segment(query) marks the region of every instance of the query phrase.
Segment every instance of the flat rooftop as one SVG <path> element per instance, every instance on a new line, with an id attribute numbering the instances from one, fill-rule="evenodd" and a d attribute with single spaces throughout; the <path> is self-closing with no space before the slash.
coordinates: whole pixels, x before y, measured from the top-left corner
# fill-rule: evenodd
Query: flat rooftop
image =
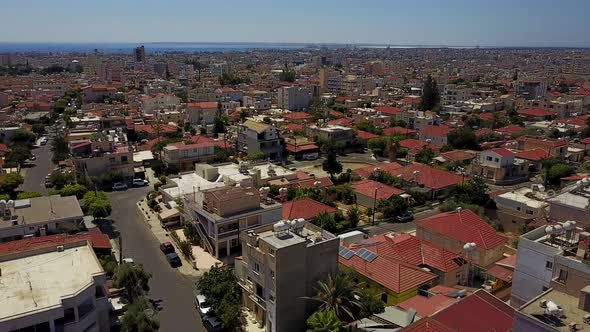
<path id="1" fill-rule="evenodd" d="M 178 186 L 159 189 L 174 198 L 179 198 L 191 193 L 213 188 L 225 186 L 225 184 L 220 178 L 219 182 L 212 182 L 200 176 L 195 173 L 186 173 L 188 174 L 183 174 L 178 177 L 174 177 L 169 179 L 169 180 Z"/>
<path id="2" fill-rule="evenodd" d="M 279 249 L 302 243 L 307 243 L 312 244 L 322 242 L 328 239 L 324 238 L 320 228 L 315 229 L 308 225 L 307 223 L 299 235 L 291 230 L 279 233 L 275 233 L 272 229 L 264 231 L 258 234 L 260 240 L 265 241 L 274 248 Z"/>
<path id="3" fill-rule="evenodd" d="M 532 193 L 532 190 L 528 188 L 522 188 L 526 190 L 519 190 L 507 192 L 497 196 L 505 199 L 514 201 L 521 202 L 530 207 L 537 208 L 541 208 L 549 204 L 542 200 L 548 196 L 542 192 L 538 193 L 538 199 L 531 198 L 526 195 L 528 193 Z"/>
<path id="4" fill-rule="evenodd" d="M 577 322 L 577 331 L 590 331 L 590 325 L 583 323 L 583 317 L 590 314 L 578 308 L 579 298 L 551 289 L 550 289 L 519 309 L 520 312 L 532 317 L 550 326 L 556 330 L 559 331 L 569 332 L 568 324 L 572 322 Z M 544 308 L 540 307 L 540 302 L 544 299 L 554 302 L 562 308 L 565 318 L 555 321 L 548 319 L 544 314 Z"/>
<path id="5" fill-rule="evenodd" d="M 82 219 L 84 215 L 75 196 L 70 196 L 62 197 L 58 195 L 45 196 L 15 201 L 15 207 L 11 209 L 13 219 L 9 220 L 4 219 L 0 219 L 0 228 L 14 227 L 13 222 L 15 217 L 19 225 L 30 225 L 40 223 L 45 223 L 49 221 L 56 221 Z"/>
<path id="6" fill-rule="evenodd" d="M 283 177 L 290 178 L 295 178 L 296 176 L 294 172 L 286 168 L 279 166 L 274 165 L 270 163 L 263 163 L 265 164 L 251 165 L 248 168 L 249 173 L 256 173 L 259 169 L 260 173 L 261 179 L 264 180 Z M 249 178 L 252 176 L 240 173 L 239 165 L 232 163 L 228 164 L 216 166 L 219 174 L 226 178 L 230 179 L 235 182 L 239 183 L 244 180 Z M 269 170 L 274 170 L 274 174 L 272 175 L 269 174 Z"/>
<path id="7" fill-rule="evenodd" d="M 49 309 L 61 305 L 62 299 L 88 287 L 93 281 L 93 275 L 105 273 L 102 268 L 91 248 L 87 244 L 65 249 L 63 252 L 52 251 L 15 259 L 0 261 L 1 272 L 0 281 L 0 321 L 14 318 L 13 316 Z"/>
<path id="8" fill-rule="evenodd" d="M 558 203 L 565 205 L 572 206 L 580 209 L 584 209 L 590 204 L 590 199 L 581 195 L 576 194 L 569 192 L 561 193 L 548 201 Z"/>

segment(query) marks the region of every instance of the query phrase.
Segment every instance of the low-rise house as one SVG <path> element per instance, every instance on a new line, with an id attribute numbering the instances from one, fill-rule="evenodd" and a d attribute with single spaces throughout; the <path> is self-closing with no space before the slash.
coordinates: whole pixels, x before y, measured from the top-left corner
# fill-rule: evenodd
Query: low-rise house
<path id="1" fill-rule="evenodd" d="M 323 140 L 330 141 L 335 144 L 342 144 L 347 145 L 351 143 L 354 137 L 354 132 L 352 128 L 345 127 L 336 125 L 329 125 L 323 126 L 313 125 L 311 126 L 307 126 L 305 129 L 306 136 L 310 138 L 314 141 Z"/>
<path id="2" fill-rule="evenodd" d="M 547 216 L 547 209 L 549 205 L 546 201 L 550 196 L 545 191 L 543 185 L 533 185 L 531 188 L 525 187 L 495 195 L 494 200 L 496 204 L 498 219 L 503 226 L 505 231 L 513 232 L 517 232 L 520 227 L 527 224 L 536 218 L 543 218 Z"/>
<path id="3" fill-rule="evenodd" d="M 394 196 L 402 195 L 404 192 L 403 190 L 386 185 L 376 181 L 370 180 L 363 180 L 352 183 L 352 189 L 355 194 L 356 198 L 356 203 L 362 206 L 369 208 L 375 208 L 377 204 L 380 200 L 386 200 Z"/>
<path id="4" fill-rule="evenodd" d="M 51 195 L 21 200 L 11 201 L 0 201 L 0 213 L 2 216 L 0 223 L 0 242 L 4 242 L 21 239 L 25 237 L 42 236 L 49 234 L 54 234 L 59 232 L 60 225 L 65 224 L 75 225 L 81 222 L 84 215 L 75 196 L 70 196 L 62 197 L 58 195 Z"/>
<path id="5" fill-rule="evenodd" d="M 367 287 L 379 293 L 381 301 L 387 305 L 395 305 L 412 297 L 417 295 L 418 289 L 427 288 L 433 284 L 437 278 L 437 275 L 408 263 L 376 252 L 374 247 L 361 245 L 357 247 L 340 247 L 339 258 L 339 263 L 342 270 L 354 273 L 354 281 L 361 282 Z"/>
<path id="6" fill-rule="evenodd" d="M 524 160 L 528 162 L 529 171 L 533 172 L 537 172 L 542 169 L 542 165 L 544 160 L 550 158 L 550 154 L 545 150 L 538 148 L 534 148 L 534 149 L 517 152 L 515 155 L 516 158 Z"/>
<path id="7" fill-rule="evenodd" d="M 0 331 L 90 331 L 105 332 L 110 330 L 109 309 L 106 287 L 107 276 L 100 263 L 87 240 L 81 240 L 77 242 L 64 242 L 55 246 L 40 247 L 30 250 L 14 252 L 6 252 L 0 255 L 0 265 L 2 269 L 0 280 L 2 290 L 0 297 Z"/>
<path id="8" fill-rule="evenodd" d="M 420 191 L 426 193 L 433 199 L 437 197 L 444 197 L 451 191 L 454 186 L 463 180 L 463 177 L 456 174 L 422 164 L 418 163 L 414 163 L 390 172 L 390 174 L 397 177 L 398 176 L 404 181 L 414 185 L 414 190 Z"/>
<path id="9" fill-rule="evenodd" d="M 444 125 L 438 126 L 425 126 L 418 132 L 418 136 L 421 141 L 429 142 L 438 145 L 442 146 L 448 143 L 447 137 L 449 133 L 452 129 L 448 126 Z"/>
<path id="10" fill-rule="evenodd" d="M 280 160 L 282 157 L 283 143 L 280 137 L 278 129 L 274 125 L 270 125 L 250 120 L 246 120 L 243 124 L 239 125 L 237 145 L 237 150 L 247 154 L 251 154 L 261 152 L 264 156 L 265 159 L 276 160 Z"/>
<path id="11" fill-rule="evenodd" d="M 162 161 L 167 164 L 173 164 L 179 167 L 180 171 L 193 170 L 195 163 L 210 162 L 214 160 L 216 153 L 216 148 L 222 149 L 227 144 L 222 141 L 217 141 L 204 136 L 193 136 L 188 143 L 184 141 L 169 144 L 162 149 Z"/>
<path id="12" fill-rule="evenodd" d="M 108 85 L 100 84 L 93 84 L 84 87 L 83 86 L 81 90 L 83 97 L 84 102 L 87 103 L 97 102 L 101 102 L 107 97 L 113 97 L 116 95 L 117 91 L 116 87 Z"/>
<path id="13" fill-rule="evenodd" d="M 564 140 L 555 140 L 535 138 L 533 137 L 522 136 L 517 138 L 518 145 L 518 149 L 522 151 L 536 149 L 541 149 L 547 152 L 551 157 L 560 158 L 564 158 L 566 155 L 568 146 L 568 142 Z"/>
<path id="14" fill-rule="evenodd" d="M 576 221 L 583 228 L 590 226 L 590 199 L 588 193 L 590 186 L 588 180 L 582 179 L 564 189 L 554 197 L 548 199 L 549 207 L 549 218 L 551 221 L 564 222 L 570 220 Z"/>
<path id="15" fill-rule="evenodd" d="M 414 130 L 397 126 L 393 127 L 384 128 L 383 131 L 384 135 L 390 136 L 395 134 L 402 135 L 403 135 L 410 138 L 414 138 L 417 132 L 418 131 Z"/>
<path id="16" fill-rule="evenodd" d="M 422 150 L 427 148 L 431 150 L 436 154 L 441 150 L 442 146 L 426 141 L 419 140 L 410 138 L 399 141 L 399 146 L 403 148 L 407 149 L 407 160 L 414 160 L 416 155 Z"/>
<path id="17" fill-rule="evenodd" d="M 283 207 L 282 218 L 285 220 L 289 220 L 302 218 L 307 221 L 311 221 L 321 213 L 334 213 L 338 210 L 335 208 L 322 203 L 306 197 L 306 198 L 297 199 L 283 203 Z"/>
<path id="18" fill-rule="evenodd" d="M 515 309 L 489 293 L 482 289 L 480 289 L 426 318 L 420 320 L 400 330 L 400 332 L 461 332 L 482 331 L 509 332 L 513 331 L 513 322 L 515 315 Z"/>
<path id="19" fill-rule="evenodd" d="M 528 179 L 529 171 L 528 166 L 523 160 L 515 158 L 515 154 L 511 151 L 504 148 L 494 148 L 494 149 L 482 151 L 477 159 L 475 159 L 471 166 L 471 172 L 473 175 L 480 176 L 488 182 L 495 184 L 502 185 L 514 184 L 526 181 Z"/>
<path id="20" fill-rule="evenodd" d="M 353 170 L 353 173 L 364 179 L 366 179 L 373 175 L 377 172 L 384 172 L 392 176 L 394 171 L 399 169 L 403 167 L 403 166 L 396 162 L 388 162 L 390 163 L 385 163 L 377 165 L 372 165 L 360 168 Z"/>
<path id="21" fill-rule="evenodd" d="M 527 109 L 522 109 L 517 111 L 518 115 L 522 117 L 523 117 L 528 121 L 537 121 L 550 120 L 555 119 L 556 115 L 557 116 L 556 112 L 539 108 L 525 108 Z"/>
<path id="22" fill-rule="evenodd" d="M 216 257 L 223 255 L 231 255 L 233 250 L 240 249 L 239 236 L 240 232 L 281 220 L 282 212 L 282 205 L 270 199 L 255 188 L 235 187 L 226 186 L 199 191 L 192 194 L 184 195 L 184 208 L 187 213 L 187 217 L 191 219 L 201 238 L 206 248 Z"/>
<path id="23" fill-rule="evenodd" d="M 474 261 L 478 266 L 484 269 L 502 258 L 504 246 L 507 242 L 507 238 L 498 234 L 495 229 L 473 212 L 471 210 L 458 208 L 456 211 L 441 213 L 425 219 L 416 222 L 416 237 L 427 240 L 439 245 L 446 249 L 456 253 L 465 253 L 464 245 L 468 243 L 475 243 L 475 249 L 467 255 L 469 259 Z"/>
<path id="24" fill-rule="evenodd" d="M 210 125 L 214 123 L 215 119 L 219 112 L 218 107 L 218 102 L 212 101 L 207 101 L 205 102 L 193 102 L 187 104 L 185 112 L 186 116 L 186 120 L 192 124 L 190 125 Z"/>
<path id="25" fill-rule="evenodd" d="M 89 140 L 70 142 L 70 148 L 74 167 L 78 175 L 83 177 L 98 176 L 107 173 L 118 173 L 128 179 L 133 178 L 134 174 L 133 152 L 128 148 L 126 135 L 120 130 L 111 130 L 93 134 Z"/>

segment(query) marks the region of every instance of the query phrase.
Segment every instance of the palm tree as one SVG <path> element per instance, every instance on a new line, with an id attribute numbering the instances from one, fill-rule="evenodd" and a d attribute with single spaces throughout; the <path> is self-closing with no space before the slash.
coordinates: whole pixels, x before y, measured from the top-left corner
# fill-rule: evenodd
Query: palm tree
<path id="1" fill-rule="evenodd" d="M 349 275 L 342 273 L 338 273 L 334 275 L 329 275 L 327 281 L 318 281 L 318 284 L 316 288 L 317 294 L 309 299 L 320 302 L 319 311 L 333 311 L 338 318 L 345 321 L 353 321 L 355 318 L 353 312 L 354 307 L 358 307 L 359 305 L 355 298 L 357 294 L 356 287 Z"/>
<path id="2" fill-rule="evenodd" d="M 333 311 L 317 311 L 307 319 L 307 325 L 308 327 L 307 332 L 338 332 L 342 330 L 342 323 Z"/>

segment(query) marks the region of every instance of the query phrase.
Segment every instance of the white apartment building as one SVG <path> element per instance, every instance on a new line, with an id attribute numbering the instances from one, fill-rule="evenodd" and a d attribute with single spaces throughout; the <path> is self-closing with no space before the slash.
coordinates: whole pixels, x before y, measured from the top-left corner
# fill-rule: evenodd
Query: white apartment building
<path id="1" fill-rule="evenodd" d="M 0 331 L 97 332 L 109 332 L 109 305 L 105 288 L 106 274 L 88 242 L 82 241 L 23 252 L 11 253 L 0 257 Z"/>
<path id="2" fill-rule="evenodd" d="M 306 88 L 302 87 L 297 87 L 293 86 L 291 87 L 283 87 L 278 89 L 277 94 L 278 107 L 283 109 L 292 111 L 301 110 L 307 110 L 312 97 L 312 93 L 311 89 Z"/>

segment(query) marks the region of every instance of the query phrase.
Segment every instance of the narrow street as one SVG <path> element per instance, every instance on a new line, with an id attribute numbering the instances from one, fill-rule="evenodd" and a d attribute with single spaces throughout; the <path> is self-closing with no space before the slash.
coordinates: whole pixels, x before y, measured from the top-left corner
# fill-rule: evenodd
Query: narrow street
<path id="1" fill-rule="evenodd" d="M 166 332 L 171 331 L 206 331 L 193 304 L 194 296 L 194 284 L 196 280 L 183 276 L 169 265 L 164 256 L 159 249 L 159 244 L 138 210 L 135 203 L 144 197 L 151 187 L 131 188 L 127 191 L 107 193 L 113 207 L 112 219 L 122 238 L 123 256 L 133 258 L 137 264 L 143 264 L 145 270 L 152 274 L 150 285 L 150 297 L 155 300 L 161 300 L 162 309 L 159 313 L 160 325 L 160 331 Z"/>
<path id="2" fill-rule="evenodd" d="M 48 193 L 48 189 L 44 187 L 45 176 L 49 174 L 53 168 L 53 164 L 51 161 L 51 146 L 48 144 L 31 150 L 31 151 L 36 157 L 35 166 L 26 169 L 26 174 L 22 188 L 25 191 L 32 191 L 41 193 L 45 195 Z"/>

